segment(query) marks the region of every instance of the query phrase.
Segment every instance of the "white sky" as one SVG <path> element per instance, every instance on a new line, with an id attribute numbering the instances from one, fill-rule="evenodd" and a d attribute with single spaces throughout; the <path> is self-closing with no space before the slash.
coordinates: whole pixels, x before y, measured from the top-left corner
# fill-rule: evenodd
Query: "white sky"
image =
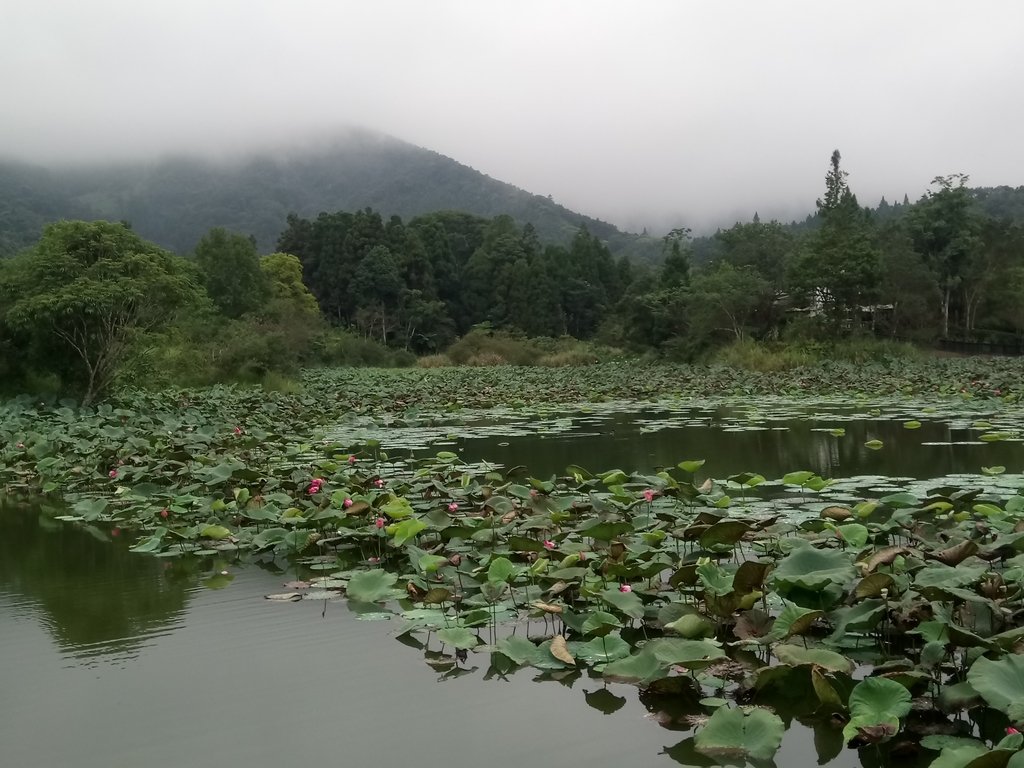
<path id="1" fill-rule="evenodd" d="M 1024 3 L 1019 0 L 746 0 L 617 0 L 359 0 L 6 0 L 0 20 L 0 155 L 46 164 L 67 160 L 150 156 L 172 151 L 219 152 L 288 143 L 350 125 L 372 127 L 452 157 L 490 175 L 629 228 L 689 225 L 699 230 L 753 215 L 803 217 L 822 191 L 830 153 L 838 146 L 853 189 L 864 203 L 920 196 L 935 175 L 965 171 L 974 185 L 1024 185 Z"/>

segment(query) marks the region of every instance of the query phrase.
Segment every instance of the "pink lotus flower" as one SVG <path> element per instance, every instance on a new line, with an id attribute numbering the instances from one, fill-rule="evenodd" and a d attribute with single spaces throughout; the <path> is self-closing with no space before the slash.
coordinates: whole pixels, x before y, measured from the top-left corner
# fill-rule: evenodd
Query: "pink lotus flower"
<path id="1" fill-rule="evenodd" d="M 112 537 L 116 537 L 120 536 L 121 530 L 117 527 L 113 527 L 110 532 Z"/>
<path id="2" fill-rule="evenodd" d="M 165 508 L 160 511 L 160 516 L 165 519 L 169 517 L 169 510 Z"/>
<path id="3" fill-rule="evenodd" d="M 374 481 L 374 485 L 378 488 L 382 488 L 385 484 L 383 479 L 379 478 L 378 478 Z"/>
<path id="4" fill-rule="evenodd" d="M 647 489 L 643 491 L 644 498 L 648 503 L 652 502 L 655 496 L 655 492 L 651 489 Z"/>
<path id="5" fill-rule="evenodd" d="M 354 465 L 357 461 L 357 459 L 355 455 L 349 455 L 348 460 L 349 465 Z"/>
<path id="6" fill-rule="evenodd" d="M 323 483 L 323 480 L 319 478 L 316 478 L 311 481 L 308 491 L 309 495 L 314 495 L 320 491 Z"/>
<path id="7" fill-rule="evenodd" d="M 380 563 L 381 559 L 380 557 L 369 557 L 367 561 L 370 564 L 376 564 Z"/>
<path id="8" fill-rule="evenodd" d="M 1013 726 L 1006 727 L 1006 735 L 1016 735 L 1022 732 Z"/>
<path id="9" fill-rule="evenodd" d="M 551 540 L 545 540 L 543 543 L 544 549 L 551 550 L 555 549 L 555 542 Z"/>
<path id="10" fill-rule="evenodd" d="M 239 426 L 235 426 L 233 431 L 235 435 L 240 435 L 243 433 L 243 429 Z"/>
<path id="11" fill-rule="evenodd" d="M 383 529 L 386 524 L 386 519 L 382 517 L 377 517 L 374 522 L 377 529 Z"/>
<path id="12" fill-rule="evenodd" d="M 343 503 L 343 507 L 347 509 L 351 507 L 354 503 L 352 499 L 350 498 L 346 498 Z"/>
<path id="13" fill-rule="evenodd" d="M 624 584 L 619 587 L 619 591 L 623 593 L 628 593 L 632 592 L 632 587 L 628 584 Z"/>
<path id="14" fill-rule="evenodd" d="M 108 476 L 112 479 L 116 479 L 118 476 L 118 470 L 116 469 L 112 469 L 108 472 Z"/>
<path id="15" fill-rule="evenodd" d="M 26 447 L 25 446 L 23 442 L 19 442 L 15 445 L 17 449 L 22 450 Z"/>
<path id="16" fill-rule="evenodd" d="M 448 506 L 448 511 L 451 512 L 456 512 L 458 509 L 458 504 L 455 502 L 451 502 Z"/>

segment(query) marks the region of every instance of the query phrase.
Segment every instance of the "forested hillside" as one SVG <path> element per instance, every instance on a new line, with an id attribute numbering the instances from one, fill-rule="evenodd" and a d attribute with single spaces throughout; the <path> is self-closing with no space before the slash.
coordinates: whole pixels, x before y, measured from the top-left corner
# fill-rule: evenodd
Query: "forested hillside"
<path id="1" fill-rule="evenodd" d="M 238 160 L 218 162 L 188 157 L 167 158 L 151 164 L 46 169 L 12 163 L 0 163 L 0 255 L 7 255 L 38 240 L 43 224 L 62 218 L 125 220 L 140 235 L 178 253 L 190 252 L 205 232 L 217 226 L 254 237 L 261 252 L 272 250 L 290 212 L 310 218 L 323 211 L 375 209 L 385 216 L 397 215 L 405 218 L 442 210 L 458 210 L 486 217 L 509 214 L 519 225 L 531 224 L 542 242 L 567 244 L 582 225 L 619 255 L 648 261 L 658 256 L 660 244 L 658 240 L 621 232 L 613 225 L 576 213 L 546 198 L 491 178 L 443 155 L 382 135 L 358 132 L 320 148 L 257 154 Z"/>

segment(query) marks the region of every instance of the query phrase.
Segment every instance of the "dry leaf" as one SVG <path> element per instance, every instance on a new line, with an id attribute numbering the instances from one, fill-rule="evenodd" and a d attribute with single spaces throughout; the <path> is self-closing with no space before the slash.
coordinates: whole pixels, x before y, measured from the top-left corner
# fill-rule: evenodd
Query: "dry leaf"
<path id="1" fill-rule="evenodd" d="M 568 588 L 568 584 L 564 581 L 558 581 L 552 585 L 547 593 L 553 596 L 559 594 L 564 591 Z"/>
<path id="2" fill-rule="evenodd" d="M 821 517 L 836 521 L 842 521 L 850 518 L 854 515 L 849 509 L 837 506 L 830 506 L 821 511 Z"/>
<path id="3" fill-rule="evenodd" d="M 567 664 L 575 666 L 576 663 L 574 657 L 569 653 L 565 638 L 561 635 L 556 635 L 552 640 L 550 650 L 553 657 Z"/>
<path id="4" fill-rule="evenodd" d="M 978 546 L 976 542 L 969 539 L 965 539 L 958 544 L 927 556 L 931 559 L 937 560 L 949 566 L 956 566 L 969 557 L 978 552 Z"/>
<path id="5" fill-rule="evenodd" d="M 865 574 L 869 574 L 882 565 L 888 565 L 894 562 L 896 558 L 909 552 L 906 548 L 897 546 L 890 546 L 880 550 L 873 555 L 866 561 L 862 563 L 862 567 Z"/>

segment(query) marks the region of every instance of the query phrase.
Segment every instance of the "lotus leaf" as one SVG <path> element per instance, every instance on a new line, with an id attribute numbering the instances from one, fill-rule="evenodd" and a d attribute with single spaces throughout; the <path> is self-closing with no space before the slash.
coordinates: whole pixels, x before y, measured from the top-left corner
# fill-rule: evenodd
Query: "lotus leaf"
<path id="1" fill-rule="evenodd" d="M 795 587 L 810 590 L 820 590 L 831 584 L 844 585 L 855 577 L 856 573 L 849 556 L 839 551 L 818 549 L 808 544 L 796 548 L 779 562 L 771 577 L 774 585 L 783 594 Z"/>
<path id="2" fill-rule="evenodd" d="M 347 587 L 347 594 L 350 598 L 362 602 L 375 603 L 389 596 L 398 578 L 397 574 L 380 569 L 356 572 L 350 580 Z"/>
<path id="3" fill-rule="evenodd" d="M 825 649 L 815 648 L 808 648 L 792 645 L 782 645 L 774 647 L 773 652 L 779 661 L 790 666 L 813 665 L 835 672 L 852 673 L 854 668 L 853 662 L 840 654 Z"/>
<path id="4" fill-rule="evenodd" d="M 762 708 L 751 708 L 745 711 L 732 708 L 718 707 L 704 726 L 694 737 L 694 746 L 699 752 L 716 757 L 747 757 L 756 761 L 769 761 L 781 745 L 785 729 L 783 722 L 777 715 Z"/>
<path id="5" fill-rule="evenodd" d="M 850 719 L 843 730 L 843 736 L 848 741 L 858 736 L 859 730 L 878 726 L 891 727 L 893 734 L 899 728 L 900 720 L 911 711 L 911 695 L 904 686 L 896 682 L 882 678 L 872 677 L 859 682 L 853 689 L 849 698 Z"/>
<path id="6" fill-rule="evenodd" d="M 1013 654 L 996 661 L 983 657 L 978 658 L 968 671 L 967 681 L 989 705 L 1003 712 L 1014 722 L 1024 721 L 1024 656 Z"/>

